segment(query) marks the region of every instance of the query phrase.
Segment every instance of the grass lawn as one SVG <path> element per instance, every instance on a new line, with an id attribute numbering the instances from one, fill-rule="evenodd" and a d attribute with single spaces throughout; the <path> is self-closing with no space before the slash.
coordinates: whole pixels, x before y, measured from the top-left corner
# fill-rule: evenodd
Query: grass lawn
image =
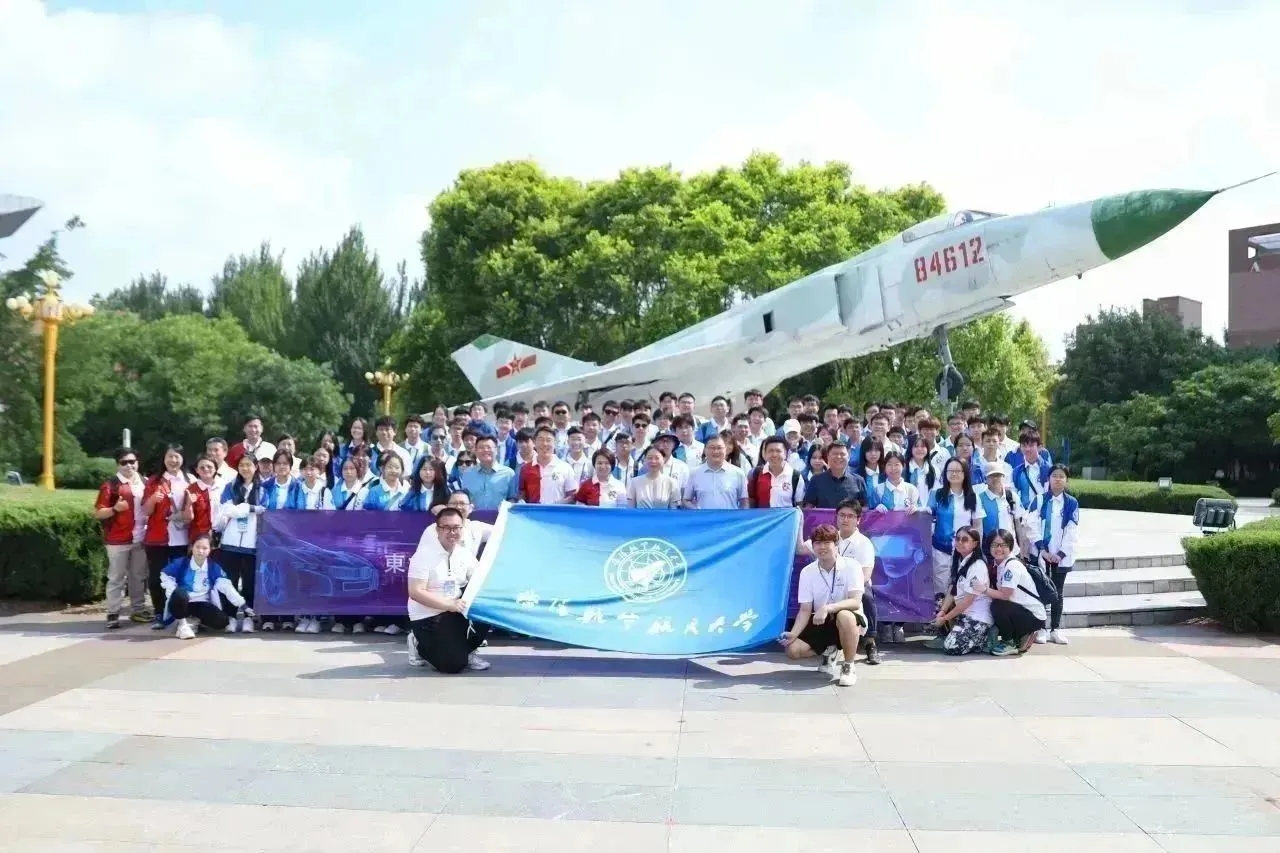
<path id="1" fill-rule="evenodd" d="M 83 507 L 87 510 L 91 509 L 98 493 L 93 490 L 71 490 L 57 489 L 51 492 L 35 486 L 18 486 L 0 485 L 0 504 L 15 504 L 34 507 L 47 506 L 56 506 L 63 507 L 76 506 Z"/>

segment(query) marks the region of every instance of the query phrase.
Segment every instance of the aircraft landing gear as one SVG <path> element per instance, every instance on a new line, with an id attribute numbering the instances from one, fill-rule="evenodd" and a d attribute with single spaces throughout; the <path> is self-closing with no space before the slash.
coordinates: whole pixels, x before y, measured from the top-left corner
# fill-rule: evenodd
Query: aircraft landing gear
<path id="1" fill-rule="evenodd" d="M 935 385 L 940 400 L 945 408 L 952 401 L 958 399 L 964 388 L 964 378 L 957 368 L 955 364 L 950 351 L 947 326 L 944 324 L 937 327 L 933 333 L 937 346 L 937 354 L 943 366 L 935 381 Z"/>

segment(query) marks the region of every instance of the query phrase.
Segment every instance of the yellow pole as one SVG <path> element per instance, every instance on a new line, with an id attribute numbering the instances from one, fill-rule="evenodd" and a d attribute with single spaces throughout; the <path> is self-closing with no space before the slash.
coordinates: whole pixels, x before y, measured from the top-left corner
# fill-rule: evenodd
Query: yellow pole
<path id="1" fill-rule="evenodd" d="M 43 466 L 39 481 L 41 487 L 48 490 L 55 490 L 54 476 L 54 428 L 55 422 L 54 411 L 57 337 L 58 333 L 58 324 L 56 320 L 45 319 L 43 323 L 44 339 L 44 383 L 43 406 Z"/>
<path id="2" fill-rule="evenodd" d="M 383 397 L 384 415 L 390 416 L 391 406 L 392 388 L 389 382 L 382 386 L 383 390 Z"/>

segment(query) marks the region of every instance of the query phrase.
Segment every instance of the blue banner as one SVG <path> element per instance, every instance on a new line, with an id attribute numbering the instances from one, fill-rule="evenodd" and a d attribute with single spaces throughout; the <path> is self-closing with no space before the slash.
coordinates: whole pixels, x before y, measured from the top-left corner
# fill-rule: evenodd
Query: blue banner
<path id="1" fill-rule="evenodd" d="M 802 517 L 798 510 L 619 511 L 583 506 L 504 505 L 477 573 L 465 592 L 472 617 L 523 634 L 590 648 L 647 654 L 696 655 L 755 647 L 778 637 L 785 630 L 790 574 Z"/>

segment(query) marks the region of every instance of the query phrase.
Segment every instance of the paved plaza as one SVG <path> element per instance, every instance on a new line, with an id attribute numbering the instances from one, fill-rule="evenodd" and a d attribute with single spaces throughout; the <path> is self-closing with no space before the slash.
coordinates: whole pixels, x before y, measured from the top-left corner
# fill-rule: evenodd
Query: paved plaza
<path id="1" fill-rule="evenodd" d="M 1039 647 L 1022 659 L 953 659 L 895 646 L 880 668 L 860 667 L 857 687 L 841 689 L 777 654 L 724 655 L 692 660 L 644 659 L 507 640 L 486 650 L 494 665 L 487 673 L 446 677 L 407 667 L 403 643 L 384 636 L 216 636 L 184 642 L 135 627 L 105 638 L 93 618 L 29 614 L 0 619 L 0 851 L 353 851 L 387 853 L 466 851 L 857 851 L 942 853 L 1280 851 L 1280 645 L 1194 626 L 1074 630 L 1069 647 Z"/>

